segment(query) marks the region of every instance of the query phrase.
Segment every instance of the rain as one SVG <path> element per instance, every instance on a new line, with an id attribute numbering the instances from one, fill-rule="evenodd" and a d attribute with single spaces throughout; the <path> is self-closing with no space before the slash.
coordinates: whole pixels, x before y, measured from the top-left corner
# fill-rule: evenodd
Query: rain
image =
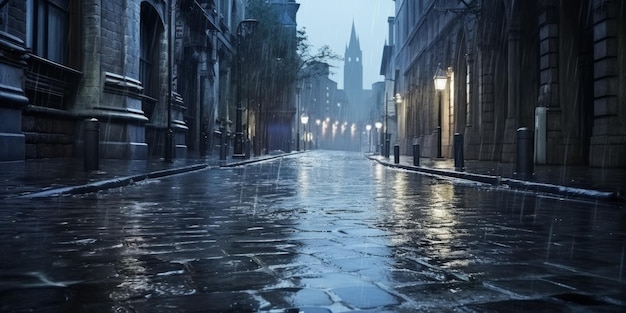
<path id="1" fill-rule="evenodd" d="M 352 312 L 362 310 L 393 312 L 458 310 L 480 311 L 487 310 L 557 308 L 561 310 L 591 307 L 617 312 L 623 308 L 624 210 L 619 204 L 543 196 L 451 178 L 430 176 L 388 167 L 363 157 L 361 153 L 317 150 L 240 166 L 207 168 L 85 194 L 45 197 L 37 201 L 9 197 L 2 200 L 1 237 L 4 255 L 2 277 L 3 311 L 20 312 L 43 307 L 53 311 L 126 311 L 165 312 L 173 311 L 238 312 Z"/>
<path id="2" fill-rule="evenodd" d="M 626 2 L 595 0 L 547 1 L 482 0 L 209 0 L 146 1 L 0 0 L 0 191 L 0 311 L 5 312 L 511 312 L 626 312 L 625 110 L 621 87 L 625 67 Z"/>

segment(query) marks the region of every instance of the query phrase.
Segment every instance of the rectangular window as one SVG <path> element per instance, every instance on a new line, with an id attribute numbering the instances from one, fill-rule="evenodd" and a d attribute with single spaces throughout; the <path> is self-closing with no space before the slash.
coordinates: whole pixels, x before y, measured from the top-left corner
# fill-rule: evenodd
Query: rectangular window
<path id="1" fill-rule="evenodd" d="M 48 60 L 62 64 L 66 64 L 67 60 L 68 46 L 68 37 L 69 23 L 68 4 L 69 0 L 27 0 L 27 15 L 26 20 L 27 36 L 26 34 L 27 45 L 32 49 L 33 53 Z"/>

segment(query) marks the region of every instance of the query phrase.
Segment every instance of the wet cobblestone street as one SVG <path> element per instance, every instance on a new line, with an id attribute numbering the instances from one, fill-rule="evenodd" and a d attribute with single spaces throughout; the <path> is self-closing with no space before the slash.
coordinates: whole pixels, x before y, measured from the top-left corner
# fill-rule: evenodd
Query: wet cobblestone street
<path id="1" fill-rule="evenodd" d="M 624 264 L 626 245 L 626 212 L 621 204 L 568 200 L 513 191 L 461 180 L 451 180 L 387 168 L 356 153 L 317 151 L 239 167 L 206 169 L 180 175 L 142 181 L 133 185 L 84 195 L 27 199 L 0 199 L 0 292 L 2 312 L 433 312 L 623 312 L 626 308 L 626 271 Z"/>

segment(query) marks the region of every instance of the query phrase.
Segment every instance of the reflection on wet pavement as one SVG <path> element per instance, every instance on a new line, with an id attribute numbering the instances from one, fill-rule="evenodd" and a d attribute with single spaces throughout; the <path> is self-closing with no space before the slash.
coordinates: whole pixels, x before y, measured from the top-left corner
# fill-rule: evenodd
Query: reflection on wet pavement
<path id="1" fill-rule="evenodd" d="M 465 182 L 448 181 L 387 168 L 350 153 L 316 151 L 243 167 L 207 170 L 155 180 L 94 194 L 38 200 L 8 199 L 1 202 L 0 235 L 3 256 L 0 263 L 0 311 L 127 312 L 450 312 L 521 311 L 525 310 L 584 311 L 591 307 L 606 313 L 626 310 L 624 275 L 625 210 L 614 205 L 568 201 L 501 190 Z"/>

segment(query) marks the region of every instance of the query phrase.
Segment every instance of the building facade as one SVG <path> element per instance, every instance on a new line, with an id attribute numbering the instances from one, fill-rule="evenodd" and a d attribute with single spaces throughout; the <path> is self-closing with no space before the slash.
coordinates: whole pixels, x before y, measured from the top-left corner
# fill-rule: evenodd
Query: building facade
<path id="1" fill-rule="evenodd" d="M 0 9 L 0 66 L 4 74 L 0 76 L 0 109 L 1 113 L 0 161 L 37 158 L 66 157 L 78 156 L 82 153 L 84 120 L 95 118 L 100 122 L 100 152 L 102 158 L 139 159 L 167 155 L 167 147 L 171 147 L 172 156 L 185 157 L 188 152 L 199 155 L 211 154 L 224 147 L 230 130 L 231 68 L 233 52 L 233 30 L 244 15 L 244 1 L 214 0 L 186 1 L 142 0 L 113 1 L 93 0 L 4 0 Z"/>
<path id="2" fill-rule="evenodd" d="M 539 1 L 478 0 L 466 1 L 444 0 L 396 0 L 396 14 L 393 29 L 396 40 L 393 47 L 394 69 L 387 72 L 395 82 L 395 90 L 403 97 L 398 112 L 398 135 L 403 153 L 410 153 L 412 143 L 420 143 L 423 156 L 435 156 L 439 135 L 437 130 L 441 129 L 441 143 L 444 157 L 452 157 L 452 142 L 455 133 L 463 134 L 465 157 L 471 159 L 513 162 L 516 158 L 516 144 L 518 129 L 527 128 L 534 136 L 535 162 L 567 165 L 574 164 L 598 167 L 626 167 L 626 95 L 620 87 L 625 78 L 626 61 L 623 57 L 626 45 L 626 2 L 609 0 Z M 439 68 L 448 77 L 444 91 L 436 91 L 432 79 Z"/>

